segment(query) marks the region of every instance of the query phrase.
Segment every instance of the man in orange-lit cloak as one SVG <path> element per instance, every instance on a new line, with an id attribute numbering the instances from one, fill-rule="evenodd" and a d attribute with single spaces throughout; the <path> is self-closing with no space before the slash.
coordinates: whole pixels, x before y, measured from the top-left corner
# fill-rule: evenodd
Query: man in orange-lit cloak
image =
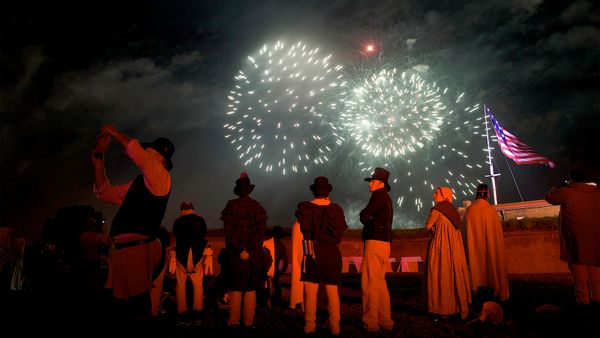
<path id="1" fill-rule="evenodd" d="M 488 287 L 494 289 L 494 295 L 500 300 L 504 301 L 508 299 L 509 295 L 509 283 L 502 225 L 494 207 L 488 202 L 488 188 L 486 184 L 480 184 L 477 188 L 475 201 L 467 208 L 464 219 L 466 226 L 466 241 L 467 261 L 469 265 L 471 278 L 471 288 L 476 292 L 478 288 L 483 288 Z"/>

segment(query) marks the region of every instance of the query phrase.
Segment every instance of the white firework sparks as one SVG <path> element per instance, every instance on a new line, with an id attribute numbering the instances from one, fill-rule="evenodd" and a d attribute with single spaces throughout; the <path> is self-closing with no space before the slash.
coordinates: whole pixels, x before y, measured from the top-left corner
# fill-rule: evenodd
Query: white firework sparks
<path id="1" fill-rule="evenodd" d="M 465 107 L 462 103 L 464 92 L 451 100 L 447 90 L 428 83 L 418 73 L 410 71 L 400 72 L 394 68 L 390 70 L 380 70 L 347 90 L 341 102 L 340 122 L 349 138 L 354 141 L 361 158 L 358 164 L 362 173 L 368 176 L 376 166 L 386 167 L 391 173 L 391 186 L 398 206 L 403 210 L 409 209 L 419 213 L 429 205 L 433 205 L 432 194 L 437 186 L 448 186 L 452 188 L 457 199 L 470 199 L 484 172 L 483 165 L 473 162 L 469 155 L 476 151 L 471 144 L 474 135 L 480 135 L 482 128 L 482 116 L 479 105 Z M 476 158 L 483 158 L 478 152 Z"/>
<path id="2" fill-rule="evenodd" d="M 341 100 L 345 110 L 340 115 L 342 125 L 346 128 L 352 138 L 360 148 L 375 157 L 392 158 L 403 157 L 408 152 L 416 152 L 434 139 L 434 132 L 438 131 L 443 121 L 442 113 L 447 108 L 440 99 L 442 94 L 439 88 L 434 85 L 429 85 L 416 73 L 397 72 L 396 67 L 389 71 L 385 69 L 365 80 L 363 84 L 354 88 L 350 96 Z"/>
<path id="3" fill-rule="evenodd" d="M 288 46 L 283 42 L 279 41 L 272 45 L 264 45 L 256 55 L 248 56 L 248 65 L 235 76 L 236 84 L 228 96 L 229 103 L 226 122 L 224 126 L 227 138 L 237 151 L 240 158 L 245 166 L 253 165 L 267 172 L 279 171 L 283 174 L 309 171 L 311 166 L 322 164 L 329 161 L 332 151 L 343 142 L 330 113 L 336 109 L 336 97 L 345 85 L 342 73 L 342 66 L 332 64 L 331 55 L 322 56 L 318 48 L 311 49 L 301 41 Z"/>

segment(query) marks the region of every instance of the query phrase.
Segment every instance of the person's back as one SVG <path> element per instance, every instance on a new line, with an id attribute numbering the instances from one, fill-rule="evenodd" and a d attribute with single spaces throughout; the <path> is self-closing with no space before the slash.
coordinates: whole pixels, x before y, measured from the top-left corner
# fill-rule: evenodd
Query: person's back
<path id="1" fill-rule="evenodd" d="M 340 334 L 340 302 L 338 288 L 342 270 L 342 256 L 338 245 L 341 241 L 342 233 L 348 228 L 343 210 L 339 205 L 332 203 L 329 197 L 333 187 L 329 182 L 327 177 L 317 176 L 310 188 L 315 199 L 299 203 L 295 212 L 296 219 L 304 239 L 312 243 L 310 252 L 304 252 L 300 279 L 304 284 L 305 321 L 304 331 L 307 335 L 316 332 L 317 308 L 317 295 L 320 284 L 324 285 L 329 315 L 329 323 L 331 334 L 335 336 Z"/>
<path id="2" fill-rule="evenodd" d="M 480 184 L 477 188 L 475 199 L 467 209 L 464 217 L 465 231 L 465 251 L 470 271 L 472 291 L 475 291 L 476 307 L 483 303 L 483 296 L 491 289 L 490 293 L 502 300 L 507 300 L 509 296 L 509 283 L 502 225 L 495 209 L 488 201 L 488 188 L 486 184 Z"/>
<path id="3" fill-rule="evenodd" d="M 598 223 L 598 213 L 600 202 L 600 190 L 595 186 L 579 182 L 573 182 L 566 187 L 557 189 L 554 193 L 551 193 L 546 196 L 546 201 L 552 204 L 561 204 L 561 220 L 569 225 L 590 224 Z"/>
<path id="4" fill-rule="evenodd" d="M 242 296 L 244 305 L 243 325 L 249 328 L 253 327 L 256 302 L 256 292 L 266 280 L 265 265 L 265 257 L 262 247 L 263 236 L 266 228 L 267 215 L 266 211 L 259 202 L 249 197 L 255 186 L 251 184 L 248 176 L 244 171 L 237 180 L 233 192 L 240 197 L 228 201 L 221 214 L 225 236 L 225 244 L 227 255 L 227 273 L 230 277 L 229 286 L 230 315 L 227 326 L 234 327 L 239 326 L 242 306 Z"/>
<path id="5" fill-rule="evenodd" d="M 176 219 L 173 226 L 173 234 L 175 235 L 176 243 L 176 251 L 178 259 L 182 262 L 186 261 L 189 250 L 192 249 L 195 263 L 203 256 L 204 248 L 206 244 L 205 239 L 207 228 L 204 218 L 194 213 L 183 215 Z"/>
<path id="6" fill-rule="evenodd" d="M 561 205 L 560 212 L 560 231 L 564 247 L 561 248 L 561 259 L 572 263 L 576 263 L 600 265 L 600 253 L 597 249 L 600 245 L 600 190 L 594 185 L 587 184 L 582 182 L 571 182 L 568 186 L 552 189 L 546 196 L 546 201 L 551 204 Z"/>
<path id="7" fill-rule="evenodd" d="M 600 192 L 594 183 L 586 184 L 583 171 L 573 170 L 569 173 L 571 181 L 567 186 L 562 185 L 552 188 L 545 197 L 546 201 L 552 204 L 561 205 L 560 212 L 560 259 L 566 261 L 574 279 L 576 292 L 576 303 L 585 305 L 590 304 L 590 300 L 596 304 L 600 304 L 600 249 L 600 201 Z"/>
<path id="8" fill-rule="evenodd" d="M 186 315 L 188 311 L 186 285 L 188 277 L 191 280 L 193 288 L 193 299 L 191 319 L 194 323 L 200 323 L 199 320 L 200 313 L 203 309 L 203 272 L 202 259 L 206 243 L 205 238 L 207 227 L 203 218 L 195 213 L 194 207 L 191 202 L 183 202 L 180 206 L 180 212 L 181 216 L 176 219 L 173 226 L 173 232 L 175 236 L 176 254 L 176 291 L 177 301 L 178 325 L 187 325 L 186 317 L 191 317 Z"/>
<path id="9" fill-rule="evenodd" d="M 240 253 L 242 248 L 249 252 L 259 250 L 262 246 L 262 238 L 265 227 L 264 223 L 266 219 L 264 220 L 266 212 L 259 202 L 248 196 L 242 196 L 242 197 L 228 201 L 223 214 L 222 218 L 226 224 L 225 229 L 225 233 L 226 247 Z"/>

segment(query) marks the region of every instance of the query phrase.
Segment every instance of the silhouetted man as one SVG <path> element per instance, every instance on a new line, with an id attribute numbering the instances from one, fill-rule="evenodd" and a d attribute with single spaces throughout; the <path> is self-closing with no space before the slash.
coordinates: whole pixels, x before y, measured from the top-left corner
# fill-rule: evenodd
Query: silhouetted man
<path id="1" fill-rule="evenodd" d="M 488 201 L 489 194 L 487 184 L 480 184 L 477 188 L 475 199 L 467 209 L 464 217 L 466 238 L 465 239 L 466 245 L 467 259 L 470 270 L 471 280 L 471 288 L 476 292 L 478 288 L 491 288 L 498 299 L 504 301 L 508 299 L 509 295 L 509 283 L 502 225 L 495 209 Z"/>
<path id="2" fill-rule="evenodd" d="M 589 305 L 591 300 L 596 306 L 600 306 L 600 191 L 595 183 L 586 183 L 585 174 L 580 170 L 572 170 L 569 174 L 570 179 L 566 186 L 562 185 L 554 187 L 549 191 L 545 198 L 548 203 L 560 205 L 560 259 L 567 262 L 575 283 L 577 304 Z"/>
<path id="3" fill-rule="evenodd" d="M 388 193 L 391 189 L 388 180 L 390 174 L 387 170 L 377 167 L 370 178 L 365 178 L 369 183 L 369 189 L 372 194 L 367 206 L 360 213 L 360 220 L 363 225 L 362 238 L 364 242 L 364 255 L 361 267 L 361 281 L 363 312 L 363 322 L 366 330 L 371 332 L 378 331 L 380 325 L 385 330 L 392 330 L 394 323 L 391 317 L 391 306 L 388 288 L 385 279 L 386 265 L 390 256 L 391 232 L 393 213 L 392 201 Z"/>

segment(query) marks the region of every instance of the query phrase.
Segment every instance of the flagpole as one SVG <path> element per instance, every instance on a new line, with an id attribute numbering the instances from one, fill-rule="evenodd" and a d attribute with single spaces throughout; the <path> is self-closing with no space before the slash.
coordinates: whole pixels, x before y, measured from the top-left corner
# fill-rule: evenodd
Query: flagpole
<path id="1" fill-rule="evenodd" d="M 514 175 L 511 168 L 507 158 L 505 156 L 505 159 L 507 166 L 515 184 L 517 191 L 520 197 L 522 202 L 524 201 L 523 197 L 521 193 L 520 188 L 519 188 Z"/>
<path id="2" fill-rule="evenodd" d="M 495 174 L 494 171 L 492 160 L 493 159 L 490 144 L 490 140 L 488 122 L 488 115 L 486 111 L 486 106 L 484 103 L 483 107 L 485 123 L 485 127 L 487 146 L 489 169 L 489 175 L 486 175 L 486 177 L 490 177 L 492 184 L 493 204 L 496 205 L 498 204 L 497 201 L 496 184 L 495 177 L 501 174 Z"/>

